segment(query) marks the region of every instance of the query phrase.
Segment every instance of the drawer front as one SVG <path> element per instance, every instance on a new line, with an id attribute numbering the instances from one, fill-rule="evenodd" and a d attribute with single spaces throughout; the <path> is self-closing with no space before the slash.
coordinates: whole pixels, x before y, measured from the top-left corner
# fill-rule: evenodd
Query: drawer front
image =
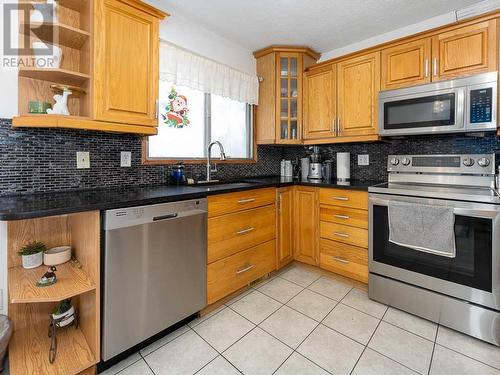
<path id="1" fill-rule="evenodd" d="M 209 264 L 215 261 L 270 240 L 276 238 L 276 215 L 275 204 L 263 207 L 217 217 L 209 218 L 208 223 L 208 262 Z"/>
<path id="2" fill-rule="evenodd" d="M 275 268 L 276 262 L 275 239 L 265 243 L 218 261 L 209 265 L 207 271 L 207 303 L 211 304 L 243 287 L 268 273 L 272 272 Z"/>
<path id="3" fill-rule="evenodd" d="M 320 234 L 321 238 L 324 238 L 345 243 L 360 247 L 367 248 L 368 246 L 368 230 L 359 228 L 352 227 L 344 225 L 322 221 L 320 224 Z"/>
<path id="4" fill-rule="evenodd" d="M 262 189 L 250 190 L 232 193 L 210 196 L 208 199 L 208 216 L 213 217 L 263 206 L 275 203 L 276 197 L 276 188 L 266 188 Z"/>
<path id="5" fill-rule="evenodd" d="M 343 207 L 321 205 L 320 210 L 320 220 L 340 224 L 357 227 L 359 228 L 368 229 L 368 211 Z"/>
<path id="6" fill-rule="evenodd" d="M 368 283 L 368 250 L 338 242 L 332 241 L 325 239 L 321 239 L 320 244 L 320 267 L 322 268 L 365 283 Z"/>
<path id="7" fill-rule="evenodd" d="M 361 191 L 356 191 L 344 189 L 340 189 L 320 188 L 320 204 L 332 205 L 337 206 L 360 209 L 364 210 L 368 210 L 368 193 Z"/>

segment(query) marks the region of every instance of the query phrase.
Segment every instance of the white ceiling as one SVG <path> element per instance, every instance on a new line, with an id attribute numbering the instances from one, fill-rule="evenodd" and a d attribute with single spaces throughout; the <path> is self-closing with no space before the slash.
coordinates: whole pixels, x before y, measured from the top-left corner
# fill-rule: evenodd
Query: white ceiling
<path id="1" fill-rule="evenodd" d="M 274 44 L 307 45 L 321 53 L 335 49 L 381 34 L 477 3 L 482 0 L 209 0 L 149 0 L 174 16 L 177 12 L 202 25 L 206 28 L 252 51 Z"/>

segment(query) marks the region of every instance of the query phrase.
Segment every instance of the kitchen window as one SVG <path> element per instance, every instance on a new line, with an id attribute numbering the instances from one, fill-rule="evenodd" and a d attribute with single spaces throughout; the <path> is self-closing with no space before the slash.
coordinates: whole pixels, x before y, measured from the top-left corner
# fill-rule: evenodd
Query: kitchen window
<path id="1" fill-rule="evenodd" d="M 205 93 L 185 86 L 178 86 L 170 82 L 160 81 L 160 110 L 158 135 L 149 137 L 147 144 L 147 161 L 157 162 L 198 161 L 203 160 L 207 157 L 206 152 L 207 145 L 211 142 L 217 140 L 223 144 L 228 160 L 253 161 L 254 150 L 253 137 L 253 118 L 251 105 L 217 95 Z M 212 156 L 217 157 L 219 151 L 214 148 Z"/>

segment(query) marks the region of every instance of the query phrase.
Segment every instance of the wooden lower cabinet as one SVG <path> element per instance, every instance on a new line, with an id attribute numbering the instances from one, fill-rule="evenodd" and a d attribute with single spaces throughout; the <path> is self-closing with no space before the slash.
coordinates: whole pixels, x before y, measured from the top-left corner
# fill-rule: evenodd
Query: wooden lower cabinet
<path id="1" fill-rule="evenodd" d="M 276 216 L 275 204 L 271 205 L 226 215 L 216 217 L 208 219 L 208 264 L 218 260 L 275 238 L 276 234 L 275 224 Z"/>
<path id="2" fill-rule="evenodd" d="M 276 244 L 275 239 L 223 259 L 208 265 L 207 274 L 207 303 L 211 304 L 247 285 L 253 281 L 273 271 L 276 266 Z"/>
<path id="3" fill-rule="evenodd" d="M 277 213 L 276 217 L 277 229 L 277 254 L 276 261 L 278 269 L 293 261 L 294 257 L 293 248 L 293 239 L 294 235 L 293 226 L 293 221 L 294 191 L 293 187 L 289 187 L 285 188 L 281 188 L 277 189 Z"/>
<path id="4" fill-rule="evenodd" d="M 325 239 L 320 239 L 320 267 L 332 272 L 366 283 L 368 282 L 368 251 L 367 249 Z"/>
<path id="5" fill-rule="evenodd" d="M 319 193 L 317 188 L 297 186 L 294 192 L 294 231 L 294 255 L 296 260 L 313 265 L 319 265 L 319 253 L 318 249 L 319 231 Z"/>
<path id="6" fill-rule="evenodd" d="M 368 231 L 369 230 L 335 223 L 325 222 L 320 222 L 320 233 L 321 237 L 341 242 L 347 243 L 353 245 L 368 248 Z"/>

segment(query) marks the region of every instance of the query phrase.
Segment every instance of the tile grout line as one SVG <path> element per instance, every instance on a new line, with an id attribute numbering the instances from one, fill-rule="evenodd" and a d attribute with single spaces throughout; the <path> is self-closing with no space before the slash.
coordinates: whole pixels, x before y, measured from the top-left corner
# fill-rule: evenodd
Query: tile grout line
<path id="1" fill-rule="evenodd" d="M 434 354 L 436 346 L 436 342 L 439 329 L 439 325 L 436 330 L 436 331 L 434 339 L 433 346 L 431 354 L 431 359 L 429 365 L 428 372 L 427 370 L 427 375 L 429 375 L 431 371 L 433 359 L 434 359 Z"/>
<path id="2" fill-rule="evenodd" d="M 456 350 L 436 341 L 436 345 L 447 349 L 465 357 L 485 365 L 496 370 L 500 370 L 500 368 L 498 368 L 494 366 L 484 362 L 476 358 L 475 358 L 463 353 Z M 443 327 L 447 328 L 447 327 L 440 325 L 439 326 L 439 327 Z M 484 342 L 478 339 L 476 339 L 482 342 Z M 492 345 L 494 344 L 489 344 Z"/>
<path id="3" fill-rule="evenodd" d="M 358 364 L 359 362 L 359 361 L 365 352 L 368 347 L 368 345 L 372 339 L 384 318 L 388 310 L 388 307 L 380 319 L 377 325 L 377 326 L 371 335 L 369 339 L 365 345 L 364 346 L 363 350 L 357 360 L 350 372 L 351 375 Z"/>
<path id="4" fill-rule="evenodd" d="M 140 356 L 145 363 L 146 365 L 151 371 L 153 375 L 157 375 L 156 374 L 149 364 L 145 359 L 145 358 L 140 351 L 138 352 Z"/>
<path id="5" fill-rule="evenodd" d="M 324 319 L 331 313 L 340 302 L 335 301 L 337 302 L 333 308 L 326 314 L 324 318 L 320 321 L 319 322 L 314 319 L 313 320 L 319 323 L 314 327 L 314 328 L 299 344 L 295 350 L 294 348 L 292 352 L 275 371 L 273 374 L 275 374 L 283 365 L 293 354 L 293 353 L 297 353 L 325 371 L 329 374 L 331 374 L 331 372 L 325 369 L 321 366 L 309 358 L 297 351 L 297 350 L 310 336 L 321 324 Z M 306 289 L 305 287 L 304 290 Z"/>

